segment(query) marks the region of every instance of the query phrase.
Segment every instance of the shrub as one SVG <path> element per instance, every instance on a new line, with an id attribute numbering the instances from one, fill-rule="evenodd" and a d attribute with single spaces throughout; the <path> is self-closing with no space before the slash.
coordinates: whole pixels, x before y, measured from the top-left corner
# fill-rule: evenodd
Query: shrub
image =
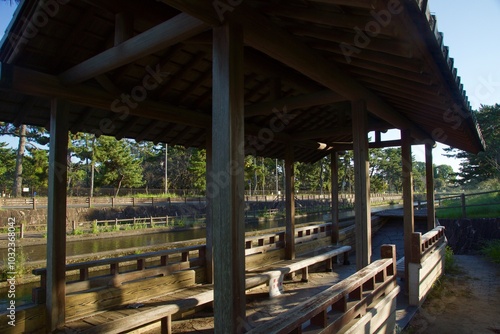
<path id="1" fill-rule="evenodd" d="M 496 263 L 500 263 L 500 239 L 496 239 L 498 240 L 491 240 L 486 243 L 481 249 L 482 253 L 492 260 L 492 261 Z"/>

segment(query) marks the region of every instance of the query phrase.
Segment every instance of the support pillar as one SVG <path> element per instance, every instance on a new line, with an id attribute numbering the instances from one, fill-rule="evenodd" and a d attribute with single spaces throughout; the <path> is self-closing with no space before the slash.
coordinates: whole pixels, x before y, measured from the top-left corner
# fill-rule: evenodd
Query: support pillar
<path id="1" fill-rule="evenodd" d="M 338 152 L 331 153 L 331 220 L 332 224 L 331 241 L 334 245 L 338 244 L 339 240 L 339 203 L 338 199 L 339 191 L 338 182 L 339 184 L 338 161 Z"/>
<path id="2" fill-rule="evenodd" d="M 66 261 L 66 221 L 67 183 L 68 126 L 67 116 L 62 101 L 54 98 L 51 102 L 50 135 L 49 167 L 48 198 L 47 239 L 47 256 L 46 327 L 48 332 L 53 332 L 58 328 L 63 326 L 65 322 L 65 297 L 66 273 L 65 269 Z"/>
<path id="3" fill-rule="evenodd" d="M 434 178 L 433 157 L 432 152 L 433 146 L 429 144 L 425 144 L 426 180 L 426 189 L 427 211 L 427 230 L 429 231 L 433 229 L 436 225 L 435 216 L 435 203 L 434 182 Z"/>
<path id="4" fill-rule="evenodd" d="M 205 259 L 206 275 L 207 283 L 211 284 L 214 282 L 213 259 L 213 232 L 212 209 L 212 203 L 213 199 L 207 190 L 206 195 L 206 221 L 205 219 L 206 227 L 206 244 Z M 212 131 L 207 129 L 206 142 L 206 186 L 213 184 L 212 176 L 213 171 L 212 146 Z"/>
<path id="5" fill-rule="evenodd" d="M 285 189 L 286 221 L 285 259 L 290 260 L 295 258 L 295 202 L 294 175 L 294 159 L 293 146 L 288 145 L 286 149 L 285 158 Z"/>
<path id="6" fill-rule="evenodd" d="M 214 271 L 214 333 L 241 333 L 245 328 L 245 267 L 244 244 L 244 154 L 243 146 L 244 140 L 244 104 L 243 33 L 241 27 L 231 22 L 227 22 L 213 29 L 213 106 L 212 127 L 213 171 L 209 188 L 212 201 L 213 247 Z"/>
<path id="7" fill-rule="evenodd" d="M 370 188 L 369 167 L 368 136 L 368 116 L 365 101 L 360 100 L 352 102 L 352 118 L 353 136 L 355 191 L 355 219 L 356 261 L 357 269 L 359 270 L 370 264 L 371 254 L 371 225 Z"/>
<path id="8" fill-rule="evenodd" d="M 405 277 L 408 278 L 408 270 L 411 257 L 411 241 L 414 230 L 414 215 L 413 190 L 412 154 L 411 145 L 412 140 L 410 130 L 401 130 L 402 149 L 401 147 L 402 155 L 402 175 L 403 197 L 404 213 L 403 217 L 404 223 L 404 245 L 405 267 Z M 405 284 L 407 293 L 408 291 L 408 284 Z M 406 283 L 409 282 L 407 278 Z"/>

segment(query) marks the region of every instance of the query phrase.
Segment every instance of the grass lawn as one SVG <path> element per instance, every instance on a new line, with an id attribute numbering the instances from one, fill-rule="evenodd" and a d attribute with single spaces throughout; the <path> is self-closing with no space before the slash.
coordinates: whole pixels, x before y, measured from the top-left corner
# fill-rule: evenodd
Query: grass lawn
<path id="1" fill-rule="evenodd" d="M 495 218 L 500 217 L 500 192 L 493 192 L 495 193 L 490 193 L 474 195 L 466 195 L 466 212 L 467 218 Z M 441 201 L 441 205 L 436 208 L 436 216 L 439 218 L 462 218 L 461 197 L 446 199 Z"/>

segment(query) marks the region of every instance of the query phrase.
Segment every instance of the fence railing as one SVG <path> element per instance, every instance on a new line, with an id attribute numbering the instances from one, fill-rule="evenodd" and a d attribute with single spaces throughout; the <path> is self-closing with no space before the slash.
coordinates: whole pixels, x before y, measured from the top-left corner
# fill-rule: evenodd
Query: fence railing
<path id="1" fill-rule="evenodd" d="M 471 212 L 474 208 L 485 207 L 483 208 L 498 206 L 500 205 L 500 190 L 493 190 L 495 191 L 490 191 L 466 194 L 467 193 L 456 194 L 447 196 L 437 195 L 435 201 L 436 199 L 436 210 L 437 214 L 441 210 L 459 209 L 461 218 L 467 218 L 469 209 Z M 485 195 L 492 195 L 489 199 L 483 197 L 479 203 L 476 196 L 483 196 Z"/>
<path id="2" fill-rule="evenodd" d="M 109 207 L 130 206 L 134 207 L 139 206 L 164 206 L 173 203 L 204 203 L 207 199 L 203 196 L 165 197 L 153 197 L 67 197 L 67 207 Z M 17 208 L 30 209 L 47 208 L 49 200 L 45 197 L 23 197 L 21 198 L 0 198 L 0 204 L 2 208 Z M 284 201 L 284 195 L 266 195 L 247 195 L 244 199 L 248 202 L 255 202 L 274 203 Z M 402 198 L 402 194 L 371 194 L 371 203 L 378 203 L 386 201 L 398 200 Z M 331 195 L 323 194 L 296 194 L 296 200 L 308 200 L 331 201 Z M 339 194 L 339 201 L 342 205 L 353 204 L 355 199 L 353 194 Z"/>

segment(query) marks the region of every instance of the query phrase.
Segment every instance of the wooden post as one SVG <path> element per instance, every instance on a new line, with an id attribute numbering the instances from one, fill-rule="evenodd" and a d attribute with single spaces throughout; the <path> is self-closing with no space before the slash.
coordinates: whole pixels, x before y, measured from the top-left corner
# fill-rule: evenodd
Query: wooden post
<path id="1" fill-rule="evenodd" d="M 466 216 L 466 198 L 465 193 L 462 193 L 461 196 L 461 206 L 462 214 L 462 218 L 466 218 L 467 214 Z"/>
<path id="2" fill-rule="evenodd" d="M 355 205 L 356 261 L 358 271 L 370 263 L 371 253 L 371 223 L 370 200 L 369 157 L 368 146 L 367 129 L 368 117 L 365 102 L 361 100 L 352 102 L 352 118 L 354 159 L 355 179 Z"/>
<path id="3" fill-rule="evenodd" d="M 88 197 L 88 208 L 91 208 L 91 204 L 92 198 L 90 197 Z"/>
<path id="4" fill-rule="evenodd" d="M 339 203 L 338 198 L 339 190 L 338 183 L 339 179 L 338 166 L 338 152 L 331 153 L 331 221 L 332 225 L 331 234 L 331 240 L 332 244 L 338 244 L 339 238 Z"/>
<path id="5" fill-rule="evenodd" d="M 231 22 L 226 22 L 221 25 L 213 28 L 213 71 L 212 156 L 213 169 L 208 192 L 212 199 L 213 248 L 214 270 L 214 333 L 237 333 L 239 325 L 246 321 L 245 301 L 244 210 L 244 152 L 242 148 L 244 141 L 244 103 L 243 32 L 240 26 Z"/>
<path id="6" fill-rule="evenodd" d="M 402 149 L 402 178 L 403 194 L 404 216 L 403 218 L 404 222 L 404 245 L 405 267 L 405 277 L 408 277 L 408 269 L 410 261 L 412 257 L 411 248 L 412 235 L 414 231 L 414 217 L 413 194 L 412 155 L 411 144 L 412 140 L 410 130 L 401 130 Z M 407 280 L 406 280 L 405 288 L 408 293 L 408 287 Z"/>
<path id="7" fill-rule="evenodd" d="M 22 239 L 24 238 L 24 223 L 20 223 L 20 234 L 19 238 Z"/>
<path id="8" fill-rule="evenodd" d="M 427 229 L 428 231 L 432 230 L 435 226 L 435 208 L 434 179 L 433 158 L 432 151 L 433 147 L 429 144 L 425 144 L 425 152 L 426 174 L 426 189 L 427 211 Z"/>
<path id="9" fill-rule="evenodd" d="M 75 220 L 72 220 L 72 233 L 75 234 L 76 228 L 76 224 Z"/>
<path id="10" fill-rule="evenodd" d="M 205 254 L 206 256 L 205 261 L 207 282 L 213 284 L 214 280 L 213 261 L 213 227 L 211 211 L 213 198 L 209 194 L 207 190 L 206 195 L 206 250 Z M 206 185 L 213 184 L 212 177 L 213 168 L 212 151 L 212 131 L 208 129 L 206 137 Z"/>
<path id="11" fill-rule="evenodd" d="M 51 332 L 64 325 L 65 321 L 65 288 L 66 284 L 65 280 L 66 250 L 66 221 L 67 181 L 68 126 L 67 114 L 63 108 L 63 102 L 55 98 L 51 102 L 50 135 L 49 168 L 48 197 L 47 242 L 47 276 L 46 299 L 46 330 Z"/>
<path id="12" fill-rule="evenodd" d="M 113 196 L 111 199 L 112 204 L 112 208 L 116 207 L 115 206 L 115 199 Z"/>
<path id="13" fill-rule="evenodd" d="M 393 263 L 393 264 L 390 268 L 392 269 L 386 274 L 391 275 L 395 275 L 397 271 L 396 264 L 396 245 L 391 245 L 385 244 L 381 246 L 381 258 L 391 258 Z"/>
<path id="14" fill-rule="evenodd" d="M 285 155 L 285 176 L 286 182 L 285 191 L 286 203 L 285 201 L 286 211 L 286 218 L 285 251 L 285 259 L 290 260 L 295 259 L 295 219 L 294 178 L 294 157 L 293 146 L 287 144 Z"/>
<path id="15" fill-rule="evenodd" d="M 37 209 L 36 199 L 37 198 L 33 197 L 33 208 L 32 206 L 33 210 L 35 210 Z"/>

